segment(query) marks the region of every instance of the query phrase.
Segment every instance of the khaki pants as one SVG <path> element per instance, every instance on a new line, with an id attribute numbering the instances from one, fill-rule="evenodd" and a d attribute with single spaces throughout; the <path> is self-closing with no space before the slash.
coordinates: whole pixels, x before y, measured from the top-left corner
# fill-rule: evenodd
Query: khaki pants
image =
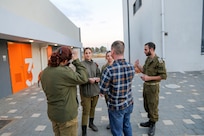
<path id="1" fill-rule="evenodd" d="M 70 121 L 63 123 L 59 123 L 52 121 L 53 130 L 55 134 L 55 136 L 78 136 L 78 119 L 76 116 L 76 118 Z"/>
<path id="2" fill-rule="evenodd" d="M 99 96 L 98 95 L 93 97 L 85 97 L 81 95 L 81 104 L 83 108 L 82 115 L 82 125 L 87 125 L 88 123 L 88 119 L 90 118 L 94 118 L 95 112 L 95 108 L 97 104 Z"/>

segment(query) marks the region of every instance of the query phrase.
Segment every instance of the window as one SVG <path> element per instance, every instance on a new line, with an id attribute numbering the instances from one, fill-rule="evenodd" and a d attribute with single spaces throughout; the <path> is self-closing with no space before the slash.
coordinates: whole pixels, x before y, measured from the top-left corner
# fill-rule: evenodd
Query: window
<path id="1" fill-rule="evenodd" d="M 133 5 L 133 14 L 135 14 L 139 8 L 140 8 L 142 4 L 142 0 L 136 0 L 134 4 Z"/>

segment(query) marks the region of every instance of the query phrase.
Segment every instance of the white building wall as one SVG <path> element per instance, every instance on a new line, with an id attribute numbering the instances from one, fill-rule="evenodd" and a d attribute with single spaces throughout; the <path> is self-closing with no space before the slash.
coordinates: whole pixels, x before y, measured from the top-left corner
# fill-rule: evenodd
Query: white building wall
<path id="1" fill-rule="evenodd" d="M 40 48 L 38 44 L 33 43 L 31 47 L 32 49 L 32 54 L 33 68 L 32 75 L 33 73 L 33 83 L 37 83 L 38 79 L 38 75 L 41 70 L 42 70 L 41 65 L 41 57 Z"/>
<path id="2" fill-rule="evenodd" d="M 203 70 L 204 68 L 204 55 L 201 55 L 201 47 L 202 21 L 203 13 L 202 15 L 203 5 L 203 0 L 178 0 L 180 1 L 174 0 L 167 0 L 169 1 L 165 1 L 165 23 L 166 31 L 168 32 L 168 36 L 165 37 L 166 43 L 166 61 L 168 69 L 172 71 L 186 71 Z"/>
<path id="3" fill-rule="evenodd" d="M 201 45 L 202 23 L 202 15 L 203 1 L 201 0 L 164 0 L 164 22 L 165 32 L 169 33 L 164 38 L 164 49 L 163 51 L 162 39 L 162 35 L 161 0 L 142 0 L 142 5 L 138 11 L 133 16 L 133 5 L 136 0 L 129 0 L 129 12 L 130 48 L 130 52 L 126 52 L 126 59 L 130 53 L 130 60 L 133 64 L 136 59 L 139 59 L 141 64 L 144 64 L 146 57 L 144 53 L 144 44 L 150 41 L 156 43 L 156 51 L 157 55 L 165 59 L 167 71 L 185 71 L 204 70 L 204 63 L 200 63 L 204 61 L 204 55 L 201 55 Z M 124 0 L 123 3 L 124 28 L 124 40 L 126 44 L 128 44 L 127 9 L 126 5 L 127 1 Z"/>
<path id="4" fill-rule="evenodd" d="M 32 50 L 32 54 L 33 70 L 32 72 L 33 76 L 33 83 L 37 83 L 38 79 L 38 76 L 41 71 L 47 67 L 48 62 L 47 53 L 47 49 L 48 45 L 47 44 L 43 44 L 33 43 L 31 45 Z"/>

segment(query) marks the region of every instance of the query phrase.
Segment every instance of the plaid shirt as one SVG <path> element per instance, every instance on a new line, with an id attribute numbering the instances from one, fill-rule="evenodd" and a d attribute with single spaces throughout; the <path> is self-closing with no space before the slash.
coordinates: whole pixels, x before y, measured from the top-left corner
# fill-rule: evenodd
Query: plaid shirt
<path id="1" fill-rule="evenodd" d="M 114 61 L 112 65 L 107 67 L 103 72 L 102 75 L 100 85 L 100 92 L 103 94 L 107 94 L 108 96 L 108 108 L 112 110 L 122 110 L 126 108 L 130 105 L 133 104 L 132 90 L 131 88 L 132 84 L 132 80 L 134 77 L 135 73 L 134 66 L 131 64 L 126 62 L 125 59 L 120 59 L 115 61 Z"/>

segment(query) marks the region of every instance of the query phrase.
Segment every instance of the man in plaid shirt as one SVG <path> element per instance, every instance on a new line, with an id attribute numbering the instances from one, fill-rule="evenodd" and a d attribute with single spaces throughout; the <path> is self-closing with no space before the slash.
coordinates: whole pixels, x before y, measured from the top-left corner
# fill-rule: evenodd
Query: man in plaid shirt
<path id="1" fill-rule="evenodd" d="M 133 104 L 132 87 L 131 89 L 132 84 L 132 80 L 134 77 L 135 72 L 134 67 L 133 65 L 127 62 L 124 58 L 124 50 L 125 46 L 123 42 L 121 41 L 116 41 L 112 43 L 111 48 L 111 54 L 114 60 L 113 64 L 109 66 L 103 71 L 100 84 L 100 90 L 101 94 L 107 94 L 108 96 L 108 110 L 110 123 L 111 131 L 113 135 L 114 136 L 123 136 L 123 132 L 125 136 L 132 136 L 132 130 L 130 120 L 130 114 L 132 113 L 133 109 Z"/>

